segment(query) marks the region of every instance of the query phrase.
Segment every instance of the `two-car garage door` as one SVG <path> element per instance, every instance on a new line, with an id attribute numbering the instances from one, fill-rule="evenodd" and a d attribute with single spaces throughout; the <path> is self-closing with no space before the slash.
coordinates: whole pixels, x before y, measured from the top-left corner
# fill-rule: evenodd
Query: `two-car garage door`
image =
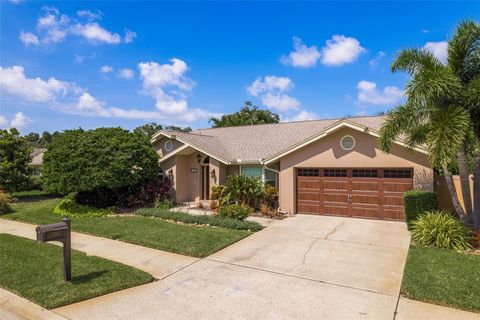
<path id="1" fill-rule="evenodd" d="M 403 220 L 403 192 L 413 189 L 413 169 L 409 168 L 297 168 L 297 213 L 302 213 L 343 216 L 391 220 Z"/>

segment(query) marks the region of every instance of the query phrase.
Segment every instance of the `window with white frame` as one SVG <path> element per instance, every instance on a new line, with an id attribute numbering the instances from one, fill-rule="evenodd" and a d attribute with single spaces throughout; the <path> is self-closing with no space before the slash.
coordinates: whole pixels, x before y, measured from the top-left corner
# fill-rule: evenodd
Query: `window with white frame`
<path id="1" fill-rule="evenodd" d="M 265 168 L 265 184 L 271 186 L 278 188 L 278 173 L 272 170 Z"/>

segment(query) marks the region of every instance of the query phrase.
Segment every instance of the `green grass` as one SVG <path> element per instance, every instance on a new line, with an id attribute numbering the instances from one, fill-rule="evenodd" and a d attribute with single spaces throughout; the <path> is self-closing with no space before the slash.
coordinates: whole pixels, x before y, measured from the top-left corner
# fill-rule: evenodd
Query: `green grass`
<path id="1" fill-rule="evenodd" d="M 433 247 L 425 247 L 417 245 L 411 245 L 409 251 L 403 278 L 402 289 L 402 294 L 409 298 L 435 304 L 443 305 L 476 312 L 480 312 L 480 255 L 476 255 L 460 253 L 449 249 L 441 249 Z"/>
<path id="2" fill-rule="evenodd" d="M 49 309 L 58 307 L 112 292 L 147 283 L 153 280 L 152 276 L 140 270 L 118 263 L 94 256 L 88 256 L 83 253 L 72 250 L 72 282 L 63 281 L 63 252 L 61 247 L 49 244 L 43 244 L 27 239 L 7 234 L 0 234 L 0 259 L 1 263 L 0 286 L 40 305 Z"/>
<path id="3" fill-rule="evenodd" d="M 204 227 L 178 224 L 164 221 L 158 218 L 138 216 L 130 217 L 72 218 L 72 229 L 75 231 L 123 241 L 175 253 L 196 257 L 205 257 L 251 234 L 251 232 L 244 230 L 237 230 L 215 227 Z M 61 217 L 52 213 L 54 207 L 62 199 L 48 199 L 43 201 L 24 203 L 16 203 L 12 205 L 13 212 L 0 216 L 3 218 L 36 224 L 46 224 L 60 221 Z"/>
<path id="4" fill-rule="evenodd" d="M 21 202 L 28 201 L 37 201 L 42 199 L 46 199 L 55 197 L 55 195 L 53 195 L 45 191 L 37 190 L 31 190 L 29 191 L 14 192 L 13 191 L 12 196 L 16 198 Z"/>

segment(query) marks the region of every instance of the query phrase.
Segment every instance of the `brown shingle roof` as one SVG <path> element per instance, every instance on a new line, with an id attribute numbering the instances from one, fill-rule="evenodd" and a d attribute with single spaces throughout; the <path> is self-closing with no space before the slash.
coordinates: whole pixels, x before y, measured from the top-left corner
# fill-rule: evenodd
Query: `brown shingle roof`
<path id="1" fill-rule="evenodd" d="M 255 161 L 269 158 L 322 132 L 329 127 L 342 120 L 346 120 L 369 128 L 375 131 L 379 130 L 384 120 L 384 116 L 377 116 L 373 117 L 360 117 L 340 119 L 330 119 L 280 123 L 276 124 L 268 124 L 245 126 L 199 129 L 189 133 L 174 131 L 164 132 L 169 135 L 173 134 L 180 140 L 185 142 L 227 162 L 242 159 L 242 161 Z"/>

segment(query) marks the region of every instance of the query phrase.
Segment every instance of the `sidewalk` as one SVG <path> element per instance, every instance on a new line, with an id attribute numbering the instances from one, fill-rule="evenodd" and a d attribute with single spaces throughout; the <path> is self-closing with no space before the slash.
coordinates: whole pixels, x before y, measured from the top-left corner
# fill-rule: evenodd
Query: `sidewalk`
<path id="1" fill-rule="evenodd" d="M 55 313 L 40 306 L 4 289 L 0 288 L 0 319 L 5 320 L 28 320 L 32 319 L 39 320 L 65 320 L 67 319 Z"/>
<path id="2" fill-rule="evenodd" d="M 161 279 L 199 260 L 195 258 L 180 255 L 114 240 L 72 232 L 72 249 L 84 252 L 89 255 L 92 255 L 104 258 L 136 268 L 146 272 L 158 279 Z M 35 240 L 36 236 L 35 230 L 36 226 L 29 224 L 8 220 L 0 219 L 0 233 L 7 233 Z M 51 242 L 60 245 L 58 242 Z"/>

